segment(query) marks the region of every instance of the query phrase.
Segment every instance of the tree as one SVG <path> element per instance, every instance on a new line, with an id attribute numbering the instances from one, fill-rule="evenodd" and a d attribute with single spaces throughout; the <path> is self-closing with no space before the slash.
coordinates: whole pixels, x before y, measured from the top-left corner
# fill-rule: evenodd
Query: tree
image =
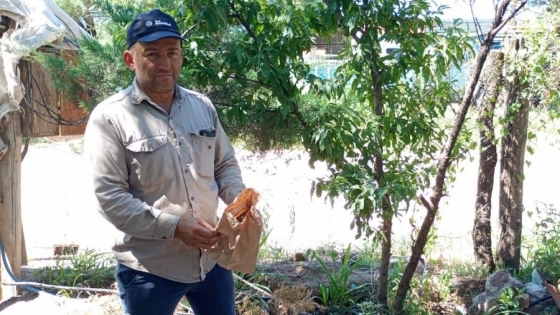
<path id="1" fill-rule="evenodd" d="M 547 11 L 551 13 L 556 13 L 560 7 L 560 1 L 558 0 L 533 0 L 528 3 L 532 6 L 538 7 L 543 6 L 545 6 Z"/>
<path id="2" fill-rule="evenodd" d="M 90 9 L 93 4 L 91 0 L 56 0 L 57 5 L 67 13 L 70 14 L 73 19 L 93 36 L 95 37 L 97 34 L 93 15 Z"/>
<path id="3" fill-rule="evenodd" d="M 558 64 L 556 52 L 558 46 L 557 31 L 558 22 L 554 13 L 542 13 L 537 20 L 532 20 L 530 26 L 520 22 L 517 27 L 508 32 L 509 39 L 506 43 L 506 59 L 488 68 L 486 76 L 494 79 L 482 80 L 483 100 L 480 110 L 480 161 L 475 223 L 473 229 L 473 238 L 475 249 L 475 257 L 480 261 L 487 264 L 492 271 L 494 264 L 492 257 L 490 213 L 494 171 L 496 164 L 496 142 L 501 141 L 500 191 L 499 205 L 500 233 L 496 254 L 498 265 L 514 272 L 519 270 L 521 242 L 523 202 L 524 157 L 526 142 L 536 136 L 530 131 L 528 123 L 529 115 L 537 115 L 537 112 L 547 112 L 553 120 L 558 92 Z M 493 125 L 495 103 L 504 107 L 504 115 L 498 116 L 500 129 L 496 130 Z M 501 78 L 502 69 L 496 74 L 496 69 L 504 67 L 508 70 L 504 81 Z M 495 93 L 496 89 L 503 92 L 504 98 Z M 533 151 L 529 145 L 528 150 Z"/>
<path id="4" fill-rule="evenodd" d="M 318 194 L 325 190 L 330 199 L 342 194 L 347 202 L 347 208 L 353 211 L 358 235 L 363 231 L 367 237 L 373 234 L 381 241 L 382 248 L 377 300 L 380 311 L 388 311 L 388 275 L 393 217 L 398 215 L 403 203 L 413 199 L 418 192 L 428 188 L 436 166 L 435 156 L 443 144 L 446 127 L 441 124 L 441 119 L 451 103 L 455 92 L 450 81 L 445 79 L 453 66 L 460 67 L 465 54 L 466 38 L 458 29 L 453 27 L 443 30 L 439 16 L 442 8 L 431 12 L 428 0 L 405 2 L 386 0 L 357 3 L 350 1 L 332 1 L 328 3 L 329 15 L 337 16 L 339 28 L 355 42 L 342 53 L 341 58 L 348 61 L 338 71 L 339 82 L 334 83 L 335 97 L 332 112 L 322 113 L 315 124 L 315 129 L 307 138 L 311 140 L 307 146 L 313 158 L 326 160 L 331 170 L 330 177 L 318 183 L 315 188 Z M 381 50 L 382 42 L 393 42 L 401 48 L 398 52 L 388 54 Z M 395 304 L 395 311 L 402 311 L 402 305 Z M 345 104 L 353 101 L 352 96 L 356 100 L 353 107 Z M 382 221 L 379 228 L 375 226 L 377 220 Z"/>
<path id="5" fill-rule="evenodd" d="M 480 85 L 481 94 L 480 99 L 478 120 L 479 130 L 479 150 L 480 154 L 475 207 L 475 217 L 473 229 L 473 234 L 474 256 L 477 261 L 488 266 L 490 273 L 494 272 L 496 267 L 493 255 L 491 225 L 492 195 L 494 184 L 494 176 L 495 170 L 498 160 L 494 123 L 495 109 L 503 83 L 503 77 L 504 57 L 502 52 L 494 51 L 489 56 L 490 61 L 484 72 Z"/>
<path id="6" fill-rule="evenodd" d="M 429 187 L 431 178 L 435 175 L 435 181 L 429 201 L 419 196 L 427 212 L 412 249 L 412 255 L 397 289 L 393 307 L 397 315 L 404 312 L 404 303 L 414 271 L 425 246 L 445 188 L 445 179 L 452 161 L 459 158 L 463 149 L 460 133 L 481 70 L 496 33 L 522 8 L 525 2 L 519 2 L 511 16 L 505 16 L 511 1 L 501 1 L 492 28 L 484 39 L 468 87 L 463 96 L 457 117 L 448 135 L 448 126 L 442 124 L 444 115 L 450 108 L 455 91 L 446 74 L 453 68 L 461 66 L 467 47 L 467 36 L 456 26 L 444 30 L 439 16 L 443 7 L 433 10 L 427 0 L 411 1 L 386 0 L 356 2 L 349 0 L 314 1 L 258 0 L 238 2 L 233 0 L 200 1 L 156 0 L 148 5 L 160 7 L 174 15 L 188 34 L 184 61 L 188 65 L 182 73 L 182 83 L 210 94 L 221 113 L 226 126 L 247 132 L 233 133 L 231 137 L 250 136 L 261 149 L 277 145 L 288 146 L 300 139 L 314 161 L 323 160 L 329 165 L 330 175 L 314 184 L 314 192 L 332 199 L 343 195 L 355 217 L 353 225 L 358 235 L 373 236 L 382 242 L 382 263 L 377 297 L 381 311 L 388 310 L 388 265 L 391 248 L 392 221 L 404 204 Z M 304 52 L 310 50 L 313 36 L 332 34 L 341 29 L 350 43 L 341 55 L 335 81 L 326 81 L 309 74 L 309 67 L 302 58 Z M 107 39 L 95 49 L 107 48 L 108 55 L 95 62 L 101 73 L 116 72 L 113 52 L 123 48 L 123 28 L 142 7 L 136 4 L 118 4 L 102 1 L 98 6 L 113 22 L 105 27 L 118 32 L 107 32 Z M 104 89 L 94 88 L 103 84 L 95 81 L 82 82 L 77 71 L 75 77 L 57 76 L 63 80 L 77 80 L 82 88 L 87 87 L 99 92 L 96 97 L 101 98 L 115 88 L 127 84 L 119 74 Z M 77 57 L 90 68 L 94 67 L 90 59 L 95 54 L 86 49 Z M 400 46 L 400 51 L 389 53 L 382 51 L 382 42 L 394 42 Z"/>

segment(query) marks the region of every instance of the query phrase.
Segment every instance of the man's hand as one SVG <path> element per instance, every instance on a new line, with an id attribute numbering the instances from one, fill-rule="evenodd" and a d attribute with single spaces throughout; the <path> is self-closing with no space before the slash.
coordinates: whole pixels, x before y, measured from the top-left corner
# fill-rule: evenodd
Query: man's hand
<path id="1" fill-rule="evenodd" d="M 181 217 L 177 226 L 174 237 L 179 239 L 189 246 L 195 248 L 210 249 L 219 239 L 219 233 L 205 221 L 199 218 L 187 218 Z"/>

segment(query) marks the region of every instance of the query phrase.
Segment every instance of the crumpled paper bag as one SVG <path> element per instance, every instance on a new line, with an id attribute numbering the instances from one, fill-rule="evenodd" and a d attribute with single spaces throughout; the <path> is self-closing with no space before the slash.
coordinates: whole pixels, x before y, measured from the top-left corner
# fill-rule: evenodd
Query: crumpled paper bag
<path id="1" fill-rule="evenodd" d="M 227 269 L 248 274 L 253 273 L 255 269 L 259 247 L 261 233 L 263 228 L 262 224 L 262 220 L 258 211 L 255 207 L 258 201 L 260 194 L 254 189 L 250 188 L 246 188 L 237 196 L 235 201 L 227 207 L 218 222 L 216 229 L 220 234 L 220 238 L 218 242 L 215 246 L 208 250 L 209 255 L 221 266 Z"/>

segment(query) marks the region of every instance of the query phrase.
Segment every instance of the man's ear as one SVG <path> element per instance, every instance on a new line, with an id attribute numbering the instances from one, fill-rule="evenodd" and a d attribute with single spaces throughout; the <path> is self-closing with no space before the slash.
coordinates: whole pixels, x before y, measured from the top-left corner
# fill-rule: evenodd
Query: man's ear
<path id="1" fill-rule="evenodd" d="M 123 54 L 123 60 L 130 70 L 135 71 L 135 65 L 132 51 L 130 50 L 125 50 Z"/>

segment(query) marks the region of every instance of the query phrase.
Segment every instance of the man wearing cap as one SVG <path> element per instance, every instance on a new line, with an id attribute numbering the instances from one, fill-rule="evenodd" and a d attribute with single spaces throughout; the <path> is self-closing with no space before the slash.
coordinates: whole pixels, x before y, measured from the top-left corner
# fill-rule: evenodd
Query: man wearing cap
<path id="1" fill-rule="evenodd" d="M 233 148 L 220 123 L 213 105 L 205 96 L 177 85 L 183 58 L 181 43 L 182 38 L 175 21 L 171 16 L 157 9 L 136 16 L 127 29 L 127 49 L 123 54 L 124 63 L 136 74 L 131 86 L 98 104 L 90 116 L 85 135 L 85 146 L 92 164 L 93 185 L 100 213 L 122 233 L 113 246 L 114 255 L 118 263 L 115 273 L 125 314 L 138 315 L 171 315 L 184 295 L 196 315 L 235 315 L 232 272 L 217 265 L 204 251 L 218 242 L 219 235 L 214 229 L 217 222 L 218 197 L 229 205 L 245 187 Z"/>

